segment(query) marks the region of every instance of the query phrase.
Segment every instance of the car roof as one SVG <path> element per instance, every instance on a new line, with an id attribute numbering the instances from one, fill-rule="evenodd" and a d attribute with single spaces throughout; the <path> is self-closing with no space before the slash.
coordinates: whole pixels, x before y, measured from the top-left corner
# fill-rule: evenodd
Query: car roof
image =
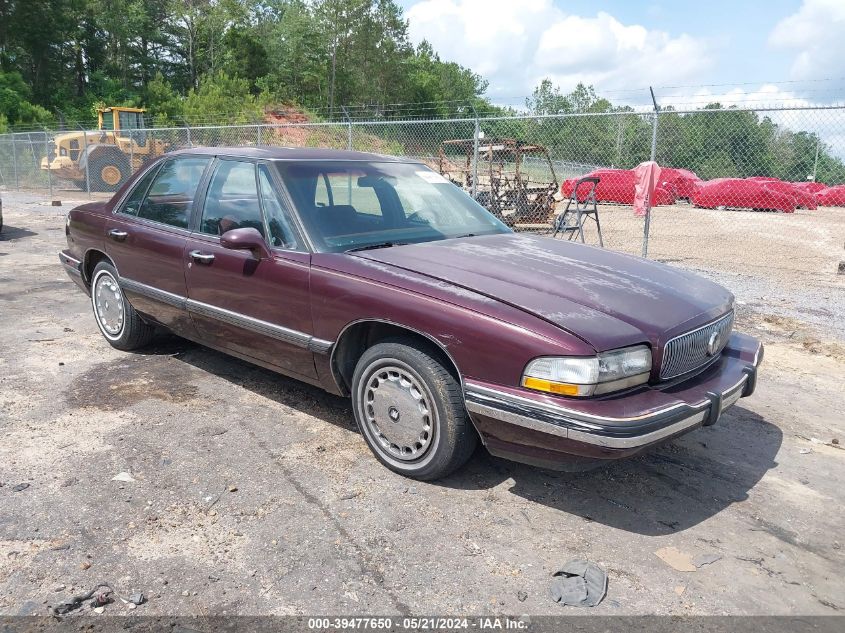
<path id="1" fill-rule="evenodd" d="M 230 146 L 228 147 L 196 147 L 182 149 L 167 153 L 170 155 L 207 155 L 250 158 L 271 160 L 316 161 L 367 161 L 413 163 L 418 161 L 409 158 L 354 151 L 319 148 L 296 148 L 292 147 L 252 146 L 242 147 Z"/>

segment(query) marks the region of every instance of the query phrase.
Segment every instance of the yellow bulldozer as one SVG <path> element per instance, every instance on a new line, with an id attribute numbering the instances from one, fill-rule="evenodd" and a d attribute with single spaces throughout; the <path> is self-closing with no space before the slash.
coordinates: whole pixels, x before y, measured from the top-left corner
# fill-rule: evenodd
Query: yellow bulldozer
<path id="1" fill-rule="evenodd" d="M 145 109 L 128 107 L 106 107 L 98 109 L 98 131 L 76 131 L 57 134 L 40 166 L 60 178 L 72 181 L 78 188 L 85 189 L 90 185 L 90 191 L 113 192 L 126 182 L 127 178 L 151 158 L 166 152 L 167 144 L 151 138 L 146 128 L 144 117 Z M 86 167 L 88 171 L 88 177 L 86 182 Z"/>

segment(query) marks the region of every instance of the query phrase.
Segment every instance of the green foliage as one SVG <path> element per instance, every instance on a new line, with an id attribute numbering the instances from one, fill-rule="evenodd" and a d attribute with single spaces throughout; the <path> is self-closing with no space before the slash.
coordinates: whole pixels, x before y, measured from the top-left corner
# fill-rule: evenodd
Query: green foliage
<path id="1" fill-rule="evenodd" d="M 175 91 L 171 85 L 159 71 L 146 85 L 143 102 L 147 110 L 147 119 L 157 126 L 167 126 L 179 123 L 184 110 L 184 101 Z"/>
<path id="2" fill-rule="evenodd" d="M 11 124 L 44 118 L 44 110 L 31 110 L 24 102 L 60 112 L 60 119 L 90 121 L 92 104 L 147 106 L 152 120 L 164 123 L 178 122 L 183 115 L 200 116 L 229 115 L 229 111 L 212 112 L 215 106 L 231 108 L 239 104 L 230 89 L 244 89 L 243 104 L 248 111 L 239 118 L 253 118 L 256 103 L 272 99 L 326 112 L 348 103 L 388 104 L 413 101 L 479 101 L 487 83 L 467 68 L 440 59 L 427 42 L 415 50 L 408 40 L 407 23 L 396 0 L 50 0 L 0 0 L 0 70 L 19 75 L 22 82 L 3 93 L 4 114 Z M 423 110 L 415 114 L 440 114 Z"/>
<path id="3" fill-rule="evenodd" d="M 218 119 L 222 115 L 226 117 L 226 122 L 230 124 L 253 123 L 263 119 L 263 108 L 249 89 L 249 81 L 238 77 L 231 77 L 221 71 L 216 74 L 204 76 L 198 89 L 190 90 L 184 102 L 183 113 L 184 120 L 190 125 L 203 125 L 211 119 Z"/>
<path id="4" fill-rule="evenodd" d="M 30 90 L 19 73 L 15 72 L 0 72 L 0 114 L 3 118 L 4 126 L 20 124 L 30 125 L 35 124 L 44 124 L 52 121 L 52 115 L 44 108 L 34 104 L 29 101 Z"/>
<path id="5" fill-rule="evenodd" d="M 234 27 L 227 31 L 223 39 L 224 54 L 223 67 L 228 75 L 242 78 L 248 80 L 250 84 L 250 89 L 255 95 L 260 91 L 256 83 L 258 79 L 267 75 L 270 68 L 267 50 L 253 31 L 243 27 Z"/>
<path id="6" fill-rule="evenodd" d="M 456 111 L 453 105 L 457 102 L 471 105 L 487 90 L 487 82 L 470 70 L 451 62 L 443 62 L 427 41 L 422 41 L 406 64 L 407 74 L 407 90 L 404 100 L 409 103 L 420 104 L 417 112 L 412 110 L 407 114 L 433 118 Z"/>
<path id="7" fill-rule="evenodd" d="M 818 147 L 817 180 L 830 184 L 845 182 L 845 162 L 834 156 L 816 134 L 803 131 L 794 132 L 757 113 L 724 107 L 712 102 L 704 111 L 680 114 L 668 109 L 660 113 L 656 159 L 660 165 L 690 169 L 704 179 L 723 177 L 773 176 L 790 181 L 803 181 L 813 174 L 816 152 Z M 515 126 L 508 121 L 485 126 L 488 135 L 513 136 L 547 146 L 554 156 L 563 160 L 586 164 L 630 168 L 651 157 L 652 114 L 640 115 L 627 108 L 618 108 L 596 94 L 593 88 L 579 84 L 571 93 L 565 94 L 547 78 L 539 84 L 525 104 L 534 115 L 556 115 L 613 112 L 613 117 L 566 117 L 550 122 L 541 118 Z"/>
<path id="8" fill-rule="evenodd" d="M 295 104 L 318 118 L 340 118 L 340 105 L 368 104 L 373 116 L 392 116 L 395 103 L 416 104 L 401 111 L 404 116 L 432 119 L 448 115 L 509 115 L 483 98 L 488 83 L 470 69 L 442 59 L 427 41 L 411 46 L 406 18 L 396 0 L 0 0 L 0 127 L 91 122 L 94 104 L 144 106 L 155 125 L 254 122 L 262 118 L 264 105 L 281 102 Z M 656 159 L 662 164 L 693 169 L 703 177 L 767 175 L 802 181 L 816 169 L 818 179 L 830 183 L 845 182 L 845 165 L 815 133 L 791 130 L 769 118 L 712 104 L 708 113 L 661 112 Z M 598 96 L 592 87 L 581 84 L 567 94 L 546 78 L 537 87 L 525 105 L 538 118 L 484 121 L 481 126 L 487 137 L 504 136 L 544 144 L 558 159 L 596 165 L 631 167 L 651 156 L 651 114 L 641 115 Z M 411 152 L 435 151 L 421 147 L 421 138 L 433 144 L 448 138 L 471 136 L 473 130 L 434 124 L 421 124 L 413 130 L 396 128 L 381 140 Z M 614 112 L 616 116 L 565 116 Z M 563 115 L 563 119 L 546 120 L 545 115 Z"/>

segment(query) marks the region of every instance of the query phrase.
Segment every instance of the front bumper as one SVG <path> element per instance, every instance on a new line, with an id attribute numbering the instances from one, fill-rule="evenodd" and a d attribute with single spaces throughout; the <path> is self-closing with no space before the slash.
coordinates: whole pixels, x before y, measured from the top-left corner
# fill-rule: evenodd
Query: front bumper
<path id="1" fill-rule="evenodd" d="M 509 388 L 471 380 L 465 381 L 465 398 L 466 406 L 488 450 L 495 455 L 548 467 L 559 467 L 565 462 L 616 459 L 629 456 L 699 427 L 715 424 L 723 412 L 743 397 L 749 396 L 755 391 L 757 371 L 763 357 L 763 347 L 755 338 L 734 333 L 718 361 L 699 374 L 681 382 L 650 386 L 619 395 L 584 400 L 564 399 L 517 388 Z"/>

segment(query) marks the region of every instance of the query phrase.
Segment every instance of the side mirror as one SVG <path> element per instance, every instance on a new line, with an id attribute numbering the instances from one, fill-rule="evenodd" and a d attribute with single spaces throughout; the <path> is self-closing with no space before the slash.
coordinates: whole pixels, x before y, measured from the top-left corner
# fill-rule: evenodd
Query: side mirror
<path id="1" fill-rule="evenodd" d="M 222 235 L 220 239 L 221 246 L 225 248 L 236 250 L 250 250 L 259 259 L 267 259 L 271 257 L 271 253 L 264 239 L 257 229 L 250 227 L 229 230 Z"/>

